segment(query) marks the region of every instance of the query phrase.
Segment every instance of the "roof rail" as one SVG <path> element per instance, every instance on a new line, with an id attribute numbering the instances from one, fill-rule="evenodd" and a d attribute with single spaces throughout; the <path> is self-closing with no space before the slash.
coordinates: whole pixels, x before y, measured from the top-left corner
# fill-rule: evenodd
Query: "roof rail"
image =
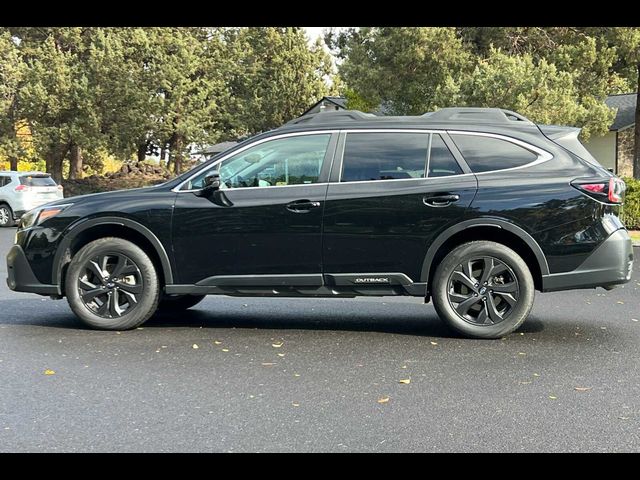
<path id="1" fill-rule="evenodd" d="M 342 110 L 340 111 L 334 111 L 322 112 L 311 114 L 307 114 L 287 122 L 286 125 L 313 124 L 333 122 L 352 121 L 365 120 L 372 117 L 376 117 L 376 115 L 355 110 Z"/>
<path id="2" fill-rule="evenodd" d="M 450 121 L 455 122 L 474 121 L 481 120 L 492 123 L 505 124 L 513 124 L 513 122 L 522 122 L 533 125 L 531 121 L 525 117 L 515 112 L 509 110 L 496 108 L 460 107 L 451 107 L 447 108 L 443 108 L 434 112 L 427 112 L 422 116 L 434 121 Z"/>

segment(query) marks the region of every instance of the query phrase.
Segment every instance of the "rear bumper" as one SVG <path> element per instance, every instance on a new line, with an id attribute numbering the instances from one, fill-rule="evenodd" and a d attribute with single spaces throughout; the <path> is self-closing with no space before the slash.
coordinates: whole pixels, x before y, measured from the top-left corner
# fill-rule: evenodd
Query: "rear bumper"
<path id="1" fill-rule="evenodd" d="M 633 251 L 631 238 L 625 229 L 619 229 L 611 234 L 580 266 L 573 271 L 546 275 L 542 276 L 542 292 L 576 289 L 602 287 L 610 287 L 628 282 L 631 277 L 633 261 Z"/>
<path id="2" fill-rule="evenodd" d="M 15 291 L 22 292 L 34 293 L 42 295 L 60 295 L 60 289 L 58 285 L 50 285 L 40 283 L 34 274 L 23 250 L 20 245 L 14 245 L 10 250 L 7 256 L 7 270 L 8 274 L 7 283 L 10 289 Z"/>

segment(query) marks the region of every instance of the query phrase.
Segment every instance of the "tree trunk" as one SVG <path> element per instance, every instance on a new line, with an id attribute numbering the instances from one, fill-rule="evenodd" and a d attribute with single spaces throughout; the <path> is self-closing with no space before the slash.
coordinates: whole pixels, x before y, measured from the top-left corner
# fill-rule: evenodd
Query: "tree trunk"
<path id="1" fill-rule="evenodd" d="M 638 63 L 638 76 L 637 95 L 636 99 L 635 122 L 634 148 L 633 165 L 633 177 L 636 179 L 640 179 L 640 63 Z"/>
<path id="2" fill-rule="evenodd" d="M 182 169 L 183 155 L 183 140 L 182 136 L 178 135 L 176 137 L 175 146 L 174 167 L 174 171 L 176 175 L 180 175 Z"/>
<path id="3" fill-rule="evenodd" d="M 45 155 L 46 166 L 47 172 L 51 173 L 52 178 L 58 183 L 62 183 L 63 160 L 69 150 L 69 146 L 59 144 L 50 147 L 49 151 Z"/>
<path id="4" fill-rule="evenodd" d="M 137 161 L 142 163 L 145 159 L 148 146 L 148 143 L 144 143 L 139 145 L 137 151 Z"/>
<path id="5" fill-rule="evenodd" d="M 83 159 L 81 149 L 77 144 L 73 144 L 70 149 L 70 160 L 69 179 L 78 179 L 82 178 Z"/>
<path id="6" fill-rule="evenodd" d="M 160 152 L 160 163 L 163 164 L 161 163 L 165 160 L 166 152 L 166 144 L 162 143 L 162 146 Z"/>
<path id="7" fill-rule="evenodd" d="M 17 171 L 18 169 L 18 158 L 15 156 L 11 155 L 8 157 L 10 165 L 10 170 L 13 171 Z"/>

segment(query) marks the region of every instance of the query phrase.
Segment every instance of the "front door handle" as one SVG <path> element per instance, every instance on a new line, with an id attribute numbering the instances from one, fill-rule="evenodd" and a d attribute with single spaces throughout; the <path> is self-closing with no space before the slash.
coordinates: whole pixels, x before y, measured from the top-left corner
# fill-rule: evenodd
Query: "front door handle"
<path id="1" fill-rule="evenodd" d="M 428 206 L 435 207 L 445 207 L 457 202 L 460 198 L 459 194 L 442 194 L 438 195 L 428 196 L 423 197 L 423 203 Z"/>
<path id="2" fill-rule="evenodd" d="M 304 200 L 298 200 L 287 204 L 286 208 L 290 211 L 296 213 L 309 213 L 312 209 L 320 207 L 321 203 L 318 201 L 311 201 L 306 199 Z"/>

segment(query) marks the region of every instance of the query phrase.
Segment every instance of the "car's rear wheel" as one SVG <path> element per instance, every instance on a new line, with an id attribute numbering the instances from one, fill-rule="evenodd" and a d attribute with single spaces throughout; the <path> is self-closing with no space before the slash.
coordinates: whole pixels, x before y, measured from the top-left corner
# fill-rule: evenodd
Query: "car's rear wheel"
<path id="1" fill-rule="evenodd" d="M 10 227 L 15 225 L 15 223 L 12 209 L 9 205 L 2 203 L 4 204 L 0 204 L 0 227 Z"/>
<path id="2" fill-rule="evenodd" d="M 110 237 L 93 241 L 81 248 L 71 261 L 66 274 L 65 292 L 71 309 L 82 321 L 93 328 L 111 330 L 124 330 L 134 328 L 140 325 L 153 315 L 157 308 L 160 295 L 160 286 L 154 264 L 146 253 L 132 242 L 120 238 Z"/>
<path id="3" fill-rule="evenodd" d="M 524 260 L 513 250 L 496 242 L 484 241 L 472 241 L 456 247 L 442 261 L 434 274 L 432 294 L 435 308 L 441 319 L 455 330 L 467 336 L 478 338 L 498 338 L 514 331 L 523 323 L 532 308 L 535 289 L 532 276 Z"/>
<path id="4" fill-rule="evenodd" d="M 206 297 L 203 295 L 164 295 L 161 299 L 157 310 L 164 312 L 175 312 L 187 310 L 202 301 Z"/>

